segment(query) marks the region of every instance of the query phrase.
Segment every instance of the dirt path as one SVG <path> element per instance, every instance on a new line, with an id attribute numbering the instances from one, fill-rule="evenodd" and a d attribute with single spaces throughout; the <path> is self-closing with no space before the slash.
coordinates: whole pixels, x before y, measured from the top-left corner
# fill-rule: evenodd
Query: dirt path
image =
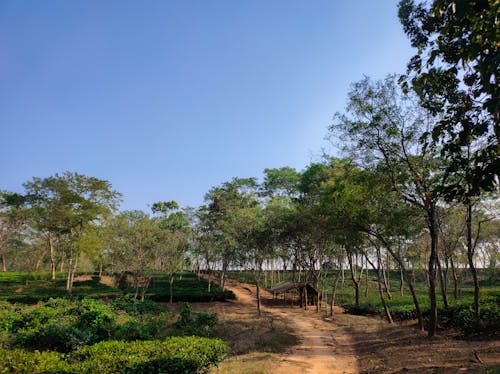
<path id="1" fill-rule="evenodd" d="M 269 371 L 276 374 L 281 373 L 291 374 L 300 373 L 357 373 L 358 369 L 355 354 L 349 336 L 345 332 L 332 330 L 332 324 L 319 318 L 317 313 L 296 308 L 282 307 L 268 307 L 263 305 L 262 310 L 268 317 L 283 320 L 294 333 L 300 342 L 285 353 L 273 358 L 273 364 Z M 224 308 L 226 312 L 230 309 L 234 312 L 245 313 L 252 310 L 255 314 L 256 304 L 255 289 L 253 285 L 230 282 L 227 287 L 237 296 L 237 301 L 232 301 Z M 264 291 L 263 298 L 272 298 L 272 296 Z"/>
<path id="2" fill-rule="evenodd" d="M 441 374 L 462 373 L 491 373 L 500 372 L 500 344 L 499 340 L 483 341 L 466 341 L 457 339 L 453 336 L 442 336 L 429 340 L 424 333 L 419 332 L 410 326 L 398 324 L 389 325 L 379 318 L 374 318 L 344 314 L 341 309 L 337 310 L 333 321 L 312 310 L 305 311 L 297 307 L 286 307 L 277 305 L 263 306 L 262 318 L 256 318 L 255 286 L 229 281 L 227 287 L 235 293 L 237 300 L 222 303 L 198 304 L 192 308 L 217 313 L 222 323 L 230 330 L 223 338 L 230 341 L 233 352 L 231 357 L 223 363 L 213 373 L 242 373 L 249 374 L 266 373 L 279 374 L 316 373 L 320 374 L 353 373 L 437 373 Z M 283 329 L 291 332 L 299 339 L 282 353 L 273 353 L 272 344 L 279 345 L 280 341 L 274 341 L 273 337 L 280 334 L 286 338 Z M 265 291 L 264 298 L 272 298 Z"/>
<path id="3" fill-rule="evenodd" d="M 349 336 L 343 332 L 332 329 L 332 324 L 319 319 L 315 312 L 306 312 L 300 309 L 282 309 L 276 313 L 289 321 L 293 330 L 297 333 L 300 343 L 290 351 L 281 356 L 282 363 L 276 372 L 281 373 L 358 373 L 358 367 L 354 349 L 352 347 L 352 342 Z"/>

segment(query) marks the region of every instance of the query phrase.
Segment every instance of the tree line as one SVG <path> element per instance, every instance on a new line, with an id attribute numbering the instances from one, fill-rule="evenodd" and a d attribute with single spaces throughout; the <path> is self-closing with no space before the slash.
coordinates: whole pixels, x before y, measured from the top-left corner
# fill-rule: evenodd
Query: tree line
<path id="1" fill-rule="evenodd" d="M 156 202 L 149 213 L 139 211 L 117 212 L 120 196 L 107 181 L 70 172 L 25 182 L 23 193 L 1 192 L 1 251 L 2 269 L 50 269 L 54 280 L 58 269 L 67 271 L 67 288 L 70 293 L 79 262 L 85 259 L 100 272 L 131 273 L 137 296 L 143 298 L 154 271 L 166 271 L 174 283 L 174 275 L 184 266 L 206 270 L 210 278 L 215 271 L 223 289 L 228 270 L 238 268 L 250 271 L 257 287 L 257 307 L 260 312 L 260 287 L 267 270 L 291 271 L 293 280 L 311 282 L 316 290 L 324 288 L 327 270 L 348 268 L 355 290 L 355 301 L 358 305 L 362 275 L 370 267 L 376 275 L 379 295 L 388 321 L 393 321 L 385 299 L 391 297 L 387 281 L 387 271 L 398 269 L 401 276 L 401 293 L 405 283 L 412 295 L 420 329 L 424 328 L 421 309 L 414 287 L 416 271 L 425 271 L 430 309 L 428 332 L 432 337 L 437 331 L 438 292 L 446 308 L 448 283 L 452 280 L 455 298 L 459 296 L 458 272 L 467 267 L 474 282 L 474 309 L 476 317 L 480 316 L 480 285 L 477 267 L 498 268 L 498 171 L 499 107 L 497 14 L 499 3 L 491 1 L 438 1 L 418 3 L 410 0 L 402 0 L 399 5 L 399 16 L 404 30 L 417 52 L 410 60 L 405 74 L 375 81 L 366 77 L 352 84 L 344 111 L 336 114 L 328 131 L 328 138 L 342 149 L 342 159 L 327 155 L 300 171 L 287 167 L 264 170 L 263 180 L 237 177 L 212 188 L 205 194 L 205 204 L 197 209 L 181 209 L 175 201 Z M 333 306 L 338 276 L 332 283 L 331 311 Z M 319 309 L 319 291 L 315 303 Z"/>

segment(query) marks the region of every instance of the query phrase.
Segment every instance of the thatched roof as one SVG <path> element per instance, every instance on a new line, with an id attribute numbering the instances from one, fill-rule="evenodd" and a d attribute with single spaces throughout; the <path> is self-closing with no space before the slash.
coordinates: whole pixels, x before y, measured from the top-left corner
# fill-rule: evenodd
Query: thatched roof
<path id="1" fill-rule="evenodd" d="M 304 288 L 307 287 L 308 293 L 313 292 L 313 293 L 317 293 L 317 291 L 312 285 L 303 283 L 297 282 L 284 281 L 269 289 L 270 293 L 283 293 L 291 291 L 299 291 Z"/>

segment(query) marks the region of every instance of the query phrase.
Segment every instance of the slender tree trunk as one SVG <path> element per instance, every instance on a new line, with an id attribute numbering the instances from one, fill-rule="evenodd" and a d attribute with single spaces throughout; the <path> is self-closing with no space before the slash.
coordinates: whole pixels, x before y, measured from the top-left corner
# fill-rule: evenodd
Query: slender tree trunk
<path id="1" fill-rule="evenodd" d="M 403 270 L 400 266 L 400 286 L 399 288 L 400 292 L 400 296 L 404 296 L 404 275 Z"/>
<path id="2" fill-rule="evenodd" d="M 1 257 L 2 263 L 2 272 L 7 272 L 7 266 L 5 254 L 2 253 Z"/>
<path id="3" fill-rule="evenodd" d="M 428 268 L 429 291 L 430 307 L 430 312 L 428 336 L 431 337 L 435 336 L 437 332 L 438 318 L 436 291 L 436 270 L 438 247 L 438 229 L 436 217 L 436 206 L 434 202 L 431 202 L 428 209 L 429 229 L 431 240 L 431 251 L 429 259 Z"/>
<path id="4" fill-rule="evenodd" d="M 332 285 L 332 297 L 330 303 L 330 317 L 333 318 L 333 311 L 335 303 L 336 291 L 338 282 L 340 278 L 341 271 L 337 269 L 334 281 Z"/>
<path id="5" fill-rule="evenodd" d="M 51 237 L 49 233 L 48 243 L 49 242 L 50 255 L 51 275 L 51 280 L 54 281 L 56 280 L 56 271 L 54 247 L 54 242 L 52 236 Z"/>
<path id="6" fill-rule="evenodd" d="M 146 277 L 144 280 L 144 284 L 142 285 L 141 296 L 141 301 L 143 302 L 145 299 L 145 294 L 148 288 L 151 281 L 151 277 Z"/>
<path id="7" fill-rule="evenodd" d="M 479 281 L 473 259 L 475 249 L 472 242 L 472 204 L 469 198 L 467 205 L 467 215 L 466 219 L 467 235 L 467 255 L 469 267 L 471 272 L 474 284 L 474 310 L 477 319 L 480 315 L 480 303 L 479 299 L 480 295 Z"/>
<path id="8" fill-rule="evenodd" d="M 211 272 L 209 268 L 208 271 L 208 293 L 211 293 Z"/>
<path id="9" fill-rule="evenodd" d="M 307 283 L 304 283 L 304 310 L 307 310 L 308 302 L 308 296 L 307 287 Z"/>
<path id="10" fill-rule="evenodd" d="M 101 255 L 99 258 L 99 273 L 98 275 L 100 280 L 102 278 L 103 264 L 103 259 Z"/>
<path id="11" fill-rule="evenodd" d="M 260 283 L 258 278 L 255 274 L 254 277 L 256 288 L 256 296 L 258 316 L 260 317 L 261 315 L 261 308 L 260 289 Z"/>
<path id="12" fill-rule="evenodd" d="M 42 262 L 47 252 L 47 250 L 44 250 L 40 256 L 38 258 L 35 264 L 34 270 L 37 271 L 39 270 Z"/>
<path id="13" fill-rule="evenodd" d="M 369 297 L 368 296 L 369 284 L 369 276 L 368 261 L 366 261 L 365 281 L 365 298 Z"/>
<path id="14" fill-rule="evenodd" d="M 407 270 L 405 264 L 401 257 L 393 250 L 388 243 L 382 240 L 387 249 L 398 264 L 402 270 L 411 293 L 413 302 L 414 304 L 418 322 L 418 328 L 423 331 L 424 330 L 424 326 L 422 313 L 419 304 L 415 290 L 413 285 L 415 280 L 414 271 L 414 267 L 412 267 L 411 275 Z"/>
<path id="15" fill-rule="evenodd" d="M 378 288 L 379 292 L 380 299 L 383 305 L 384 310 L 388 323 L 392 324 L 393 320 L 391 314 L 384 296 L 384 291 L 382 287 L 382 282 L 383 280 L 381 276 L 381 264 L 382 260 L 381 257 L 380 250 L 381 249 L 377 248 L 377 256 L 378 264 L 377 268 L 371 261 L 370 262 L 367 255 L 366 259 L 370 264 L 375 271 L 376 272 Z"/>
<path id="16" fill-rule="evenodd" d="M 442 297 L 443 299 L 443 304 L 445 308 L 448 308 L 448 302 L 447 298 L 445 282 L 444 282 L 442 269 L 441 264 L 439 258 L 437 258 L 436 261 L 437 267 L 437 271 L 439 275 L 440 288 Z"/>
<path id="17" fill-rule="evenodd" d="M 351 254 L 348 254 L 347 256 L 350 268 L 352 281 L 355 287 L 355 305 L 358 306 L 360 305 L 360 283 L 356 276 L 356 270 L 353 263 Z"/>
<path id="18" fill-rule="evenodd" d="M 71 258 L 70 257 L 69 262 L 67 276 L 66 290 L 69 292 L 71 292 L 70 287 L 70 281 L 71 273 L 72 263 L 73 259 Z"/>
<path id="19" fill-rule="evenodd" d="M 390 283 L 388 279 L 387 273 L 381 257 L 380 255 L 380 260 L 379 258 L 381 270 L 383 281 L 385 291 L 389 300 L 392 300 L 392 295 L 390 291 Z"/>
<path id="20" fill-rule="evenodd" d="M 139 282 L 138 275 L 136 274 L 134 274 L 134 288 L 135 286 L 134 300 L 138 300 L 137 299 L 139 295 Z"/>
<path id="21" fill-rule="evenodd" d="M 451 255 L 450 258 L 450 262 L 454 284 L 454 298 L 457 299 L 458 299 L 459 294 L 458 283 L 458 278 L 455 266 L 454 265 L 453 257 Z"/>
<path id="22" fill-rule="evenodd" d="M 169 288 L 170 298 L 169 300 L 170 304 L 173 304 L 173 286 L 174 278 L 175 274 L 172 273 L 170 276 L 169 283 Z"/>

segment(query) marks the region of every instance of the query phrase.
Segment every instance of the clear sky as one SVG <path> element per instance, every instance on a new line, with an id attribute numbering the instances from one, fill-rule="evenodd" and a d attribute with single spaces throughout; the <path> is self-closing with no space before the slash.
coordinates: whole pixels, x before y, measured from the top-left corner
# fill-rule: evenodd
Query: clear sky
<path id="1" fill-rule="evenodd" d="M 288 166 L 302 170 L 308 163 L 318 158 L 333 114 L 344 107 L 349 84 L 362 78 L 363 74 L 379 79 L 392 72 L 402 72 L 412 52 L 397 18 L 397 1 L 374 0 L 150 0 L 146 1 L 102 0 L 72 0 L 28 1 L 2 0 L 0 4 L 0 189 L 22 191 L 22 184 L 34 176 L 45 177 L 68 170 L 108 180 L 124 195 L 122 209 L 147 209 L 147 204 L 160 200 L 176 200 L 183 206 L 199 206 L 209 188 L 235 177 L 262 177 L 263 169 Z"/>

